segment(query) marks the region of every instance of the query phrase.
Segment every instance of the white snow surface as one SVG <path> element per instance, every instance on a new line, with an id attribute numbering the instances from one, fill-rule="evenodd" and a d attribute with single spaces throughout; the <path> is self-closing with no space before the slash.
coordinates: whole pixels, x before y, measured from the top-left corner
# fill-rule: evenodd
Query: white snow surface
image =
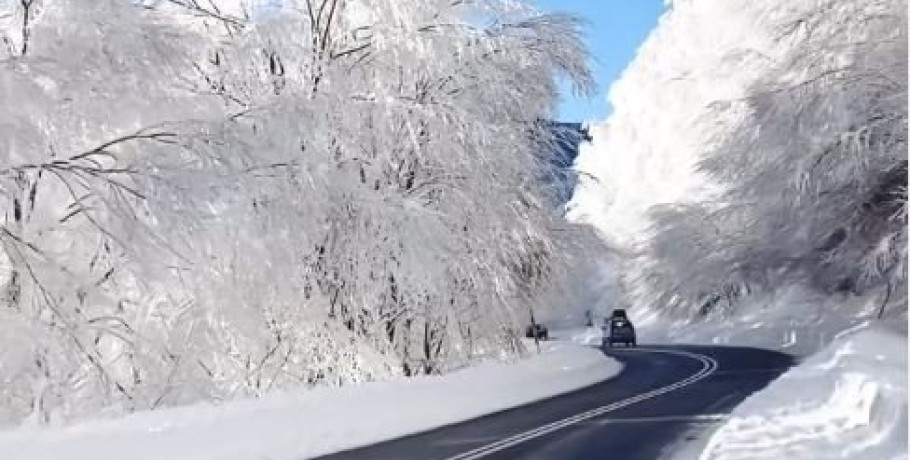
<path id="1" fill-rule="evenodd" d="M 806 460 L 889 460 L 908 459 L 907 336 L 879 327 L 870 327 L 841 337 L 829 346 L 789 371 L 765 389 L 753 395 L 736 408 L 731 417 L 713 435 L 699 460 L 748 460 L 771 459 Z"/>
<path id="2" fill-rule="evenodd" d="M 577 389 L 605 380 L 619 373 L 621 365 L 596 349 L 568 343 L 544 342 L 540 353 L 514 363 L 488 363 L 443 375 L 273 394 L 259 399 L 240 400 L 218 405 L 202 403 L 189 406 L 136 413 L 113 419 L 89 421 L 76 425 L 52 428 L 20 428 L 0 433 L 0 451 L 4 460 L 198 460 L 303 459 L 378 442 L 481 416 Z"/>

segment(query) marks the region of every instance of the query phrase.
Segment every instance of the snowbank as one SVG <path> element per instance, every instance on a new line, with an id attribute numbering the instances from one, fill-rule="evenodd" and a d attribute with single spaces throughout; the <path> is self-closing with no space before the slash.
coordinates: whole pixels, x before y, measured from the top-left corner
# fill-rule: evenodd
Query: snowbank
<path id="1" fill-rule="evenodd" d="M 118 460 L 198 460 L 301 459 L 390 439 L 465 420 L 570 391 L 602 381 L 618 373 L 622 366 L 596 349 L 570 344 L 544 343 L 544 352 L 513 364 L 490 363 L 444 375 L 271 395 L 257 400 L 241 400 L 217 406 L 204 404 L 132 414 L 118 419 L 93 421 L 64 428 L 23 428 L 0 433 L 0 451 L 4 460 Z"/>
<path id="2" fill-rule="evenodd" d="M 907 458 L 908 429 L 907 370 L 907 336 L 877 328 L 868 328 L 839 338 L 828 347 L 788 372 L 764 390 L 753 395 L 735 409 L 730 419 L 715 432 L 699 460 L 736 460 L 769 459 L 808 460 L 893 460 Z"/>

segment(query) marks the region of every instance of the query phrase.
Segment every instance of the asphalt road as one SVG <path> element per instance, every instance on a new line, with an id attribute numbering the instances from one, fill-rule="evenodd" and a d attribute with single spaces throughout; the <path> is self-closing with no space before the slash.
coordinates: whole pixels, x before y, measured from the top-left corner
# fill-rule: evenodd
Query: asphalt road
<path id="1" fill-rule="evenodd" d="M 472 420 L 395 440 L 319 458 L 323 460 L 593 460 L 612 458 L 626 460 L 658 460 L 693 437 L 692 433 L 707 430 L 747 396 L 765 386 L 793 364 L 790 355 L 750 348 L 701 346 L 659 347 L 642 346 L 634 349 L 610 349 L 605 352 L 624 363 L 625 369 L 615 378 L 574 392 Z"/>

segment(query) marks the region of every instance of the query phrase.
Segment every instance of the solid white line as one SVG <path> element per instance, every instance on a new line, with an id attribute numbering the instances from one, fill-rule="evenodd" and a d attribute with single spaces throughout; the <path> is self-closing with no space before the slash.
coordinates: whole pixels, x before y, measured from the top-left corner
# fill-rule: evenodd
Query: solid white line
<path id="1" fill-rule="evenodd" d="M 629 349 L 629 351 L 672 354 L 686 357 L 700 361 L 704 365 L 698 372 L 680 381 L 637 395 L 538 427 L 481 447 L 450 457 L 444 460 L 476 460 L 491 454 L 583 421 L 662 395 L 693 384 L 711 375 L 718 367 L 717 361 L 707 356 L 689 352 L 673 350 L 643 349 Z"/>

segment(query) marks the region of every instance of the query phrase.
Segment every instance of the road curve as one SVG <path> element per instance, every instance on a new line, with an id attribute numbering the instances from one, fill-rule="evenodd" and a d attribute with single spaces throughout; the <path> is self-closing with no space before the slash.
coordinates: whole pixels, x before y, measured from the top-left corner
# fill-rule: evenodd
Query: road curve
<path id="1" fill-rule="evenodd" d="M 631 349 L 612 349 L 605 351 L 625 365 L 623 372 L 613 379 L 570 393 L 490 415 L 403 438 L 322 457 L 321 460 L 582 460 L 620 457 L 625 460 L 657 460 L 693 429 L 715 423 L 747 396 L 766 385 L 792 365 L 792 357 L 785 354 L 752 348 L 704 346 L 643 346 Z"/>

